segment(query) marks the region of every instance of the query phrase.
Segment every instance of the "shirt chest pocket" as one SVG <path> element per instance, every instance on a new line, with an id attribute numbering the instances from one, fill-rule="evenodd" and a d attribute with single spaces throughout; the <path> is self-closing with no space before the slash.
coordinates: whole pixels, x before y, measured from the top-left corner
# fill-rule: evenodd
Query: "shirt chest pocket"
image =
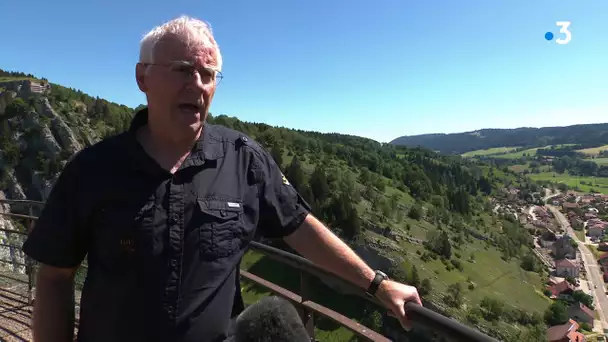
<path id="1" fill-rule="evenodd" d="M 139 205 L 132 205 L 117 203 L 109 205 L 102 209 L 98 222 L 97 232 L 98 236 L 95 248 L 100 262 L 116 271 L 120 269 L 127 269 L 133 266 L 136 262 L 158 254 L 160 245 L 155 237 L 153 224 L 155 208 L 153 199 Z"/>
<path id="2" fill-rule="evenodd" d="M 197 200 L 199 228 L 198 226 L 200 253 L 202 258 L 209 260 L 227 257 L 233 255 L 243 247 L 245 243 L 244 239 L 246 235 L 245 233 L 243 215 L 243 206 L 241 202 L 237 201 L 232 201 L 202 198 Z"/>

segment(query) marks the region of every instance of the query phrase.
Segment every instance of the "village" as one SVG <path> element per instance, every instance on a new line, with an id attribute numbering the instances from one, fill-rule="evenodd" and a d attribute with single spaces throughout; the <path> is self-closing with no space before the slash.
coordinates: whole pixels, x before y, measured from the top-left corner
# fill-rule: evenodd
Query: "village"
<path id="1" fill-rule="evenodd" d="M 608 281 L 608 194 L 583 194 L 570 191 L 563 193 L 547 189 L 526 201 L 519 196 L 517 188 L 504 189 L 506 196 L 504 201 L 495 203 L 494 212 L 512 216 L 534 235 L 534 252 L 550 273 L 544 292 L 551 300 L 566 303 L 569 321 L 548 328 L 547 337 L 548 342 L 581 342 L 588 341 L 586 335 L 596 333 L 594 341 L 604 341 L 608 332 L 608 293 L 605 286 Z"/>
<path id="2" fill-rule="evenodd" d="M 536 252 L 549 267 L 551 274 L 545 292 L 553 300 L 561 299 L 569 303 L 567 310 L 569 321 L 564 324 L 550 327 L 547 333 L 548 341 L 585 341 L 584 335 L 580 332 L 581 328 L 587 331 L 591 330 L 605 335 L 607 325 L 605 313 L 608 307 L 608 300 L 605 283 L 608 278 L 608 195 L 600 194 L 581 194 L 573 192 L 567 192 L 546 198 L 546 206 L 530 206 L 527 215 L 519 217 L 521 222 L 529 228 L 533 227 L 539 229 L 535 241 Z"/>

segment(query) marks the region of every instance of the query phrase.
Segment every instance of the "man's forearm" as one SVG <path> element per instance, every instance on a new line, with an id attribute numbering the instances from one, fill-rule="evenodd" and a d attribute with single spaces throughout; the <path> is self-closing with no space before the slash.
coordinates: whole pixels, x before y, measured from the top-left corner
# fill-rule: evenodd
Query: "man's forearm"
<path id="1" fill-rule="evenodd" d="M 68 277 L 57 276 L 49 274 L 43 271 L 38 273 L 33 319 L 33 333 L 35 342 L 64 342 L 73 341 L 74 337 L 74 295 L 73 280 Z"/>
<path id="2" fill-rule="evenodd" d="M 312 215 L 309 215 L 302 226 L 292 234 L 284 239 L 285 241 L 300 254 L 317 265 L 359 286 L 360 288 L 367 289 L 373 280 L 375 273 L 353 250 L 334 234 Z"/>

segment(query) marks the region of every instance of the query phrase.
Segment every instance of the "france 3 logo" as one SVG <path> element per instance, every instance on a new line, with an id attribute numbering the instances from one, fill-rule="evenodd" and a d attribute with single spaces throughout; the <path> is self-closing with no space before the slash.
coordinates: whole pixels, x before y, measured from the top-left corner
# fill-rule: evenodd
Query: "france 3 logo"
<path id="1" fill-rule="evenodd" d="M 559 33 L 563 35 L 562 37 L 557 37 L 559 38 L 555 39 L 555 43 L 562 45 L 568 44 L 571 40 L 572 39 L 572 35 L 570 29 L 571 22 L 569 21 L 557 21 L 555 26 L 559 27 Z M 545 39 L 550 42 L 554 39 L 555 35 L 550 31 L 545 33 Z"/>

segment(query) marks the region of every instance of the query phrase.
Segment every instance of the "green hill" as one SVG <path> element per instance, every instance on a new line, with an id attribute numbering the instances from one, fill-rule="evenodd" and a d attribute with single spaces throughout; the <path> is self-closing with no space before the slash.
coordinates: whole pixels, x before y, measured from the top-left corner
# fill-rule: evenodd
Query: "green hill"
<path id="1" fill-rule="evenodd" d="M 581 145 L 581 148 L 592 148 L 608 144 L 608 123 L 600 123 L 596 124 L 586 124 L 561 127 L 551 127 L 535 128 L 525 127 L 513 129 L 483 129 L 469 132 L 446 134 L 428 134 L 398 137 L 390 143 L 402 146 L 420 146 L 447 154 L 462 154 L 473 151 L 500 148 L 516 147 L 525 148 L 543 147 L 548 145 L 573 144 Z"/>
<path id="2" fill-rule="evenodd" d="M 426 304 L 434 309 L 506 341 L 518 340 L 537 341 L 532 336 L 542 328 L 542 313 L 550 303 L 542 294 L 545 273 L 535 260 L 528 262 L 527 271 L 520 266 L 529 260 L 530 234 L 509 216 L 499 216 L 492 212 L 493 204 L 489 198 L 504 198 L 503 187 L 517 187 L 523 197 L 540 190 L 535 183 L 512 172 L 455 156 L 445 156 L 420 148 L 406 148 L 354 136 L 303 131 L 274 127 L 261 123 L 249 123 L 224 115 L 212 115 L 208 121 L 239 130 L 251 136 L 269 150 L 289 180 L 312 206 L 315 214 L 348 243 L 373 266 L 388 270 L 392 277 L 418 286 Z M 49 81 L 18 73 L 0 72 L 0 166 L 0 189 L 8 198 L 44 200 L 63 165 L 74 152 L 107 136 L 125 130 L 134 109 L 89 96 L 77 90 L 50 83 L 50 89 L 32 93 L 32 81 L 44 87 Z M 384 313 L 356 298 L 344 297 L 320 282 L 313 282 L 313 299 L 386 334 L 397 322 L 386 317 Z M 255 253 L 248 253 L 243 262 L 243 268 L 288 288 L 298 291 L 297 273 Z M 319 319 L 317 323 L 321 340 L 349 341 L 351 334 L 330 322 Z M 243 288 L 245 299 L 250 302 L 266 293 L 246 283 Z"/>

